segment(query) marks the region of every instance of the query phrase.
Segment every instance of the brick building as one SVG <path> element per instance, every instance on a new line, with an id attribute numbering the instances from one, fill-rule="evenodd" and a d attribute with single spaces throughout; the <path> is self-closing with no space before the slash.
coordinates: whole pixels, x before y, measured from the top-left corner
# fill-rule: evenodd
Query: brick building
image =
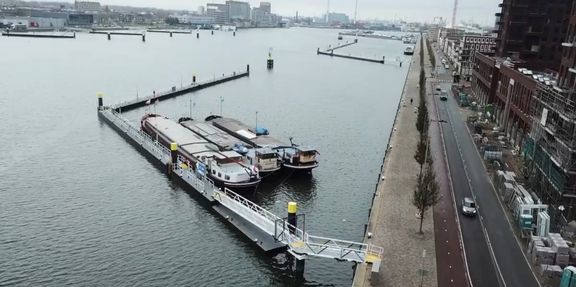
<path id="1" fill-rule="evenodd" d="M 497 19 L 496 25 L 497 29 L 496 52 L 496 57 L 509 57 L 526 61 L 530 69 L 548 69 L 557 70 L 561 57 L 561 45 L 567 32 L 569 14 L 573 0 L 548 0 L 544 1 L 528 0 L 504 0 L 499 6 L 502 12 L 496 13 Z"/>

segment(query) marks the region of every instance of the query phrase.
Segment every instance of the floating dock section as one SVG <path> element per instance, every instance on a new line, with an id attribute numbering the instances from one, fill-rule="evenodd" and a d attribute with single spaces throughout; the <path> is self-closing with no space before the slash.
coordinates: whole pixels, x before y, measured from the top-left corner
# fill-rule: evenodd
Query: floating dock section
<path id="1" fill-rule="evenodd" d="M 237 79 L 249 76 L 250 67 L 247 65 L 246 71 L 240 72 L 233 72 L 232 74 L 226 75 L 202 82 L 196 82 L 195 77 L 193 79 L 193 83 L 179 88 L 173 86 L 169 91 L 155 92 L 151 95 L 144 97 L 121 103 L 113 107 L 114 110 L 118 112 L 123 112 L 146 106 L 146 105 L 171 98 L 188 93 L 200 90 Z"/>
<path id="2" fill-rule="evenodd" d="M 329 48 L 325 51 L 330 52 L 331 52 L 335 50 L 350 46 L 358 43 L 357 39 L 356 38 L 353 42 L 349 42 L 336 46 L 332 48 Z"/>
<path id="3" fill-rule="evenodd" d="M 44 32 L 40 33 L 19 32 L 15 32 L 5 31 L 7 32 L 2 32 L 2 36 L 11 37 L 20 37 L 41 38 L 51 38 L 70 39 L 74 39 L 76 38 L 76 34 L 75 32 L 71 34 L 69 33 L 48 33 Z"/>
<path id="4" fill-rule="evenodd" d="M 335 57 L 345 58 L 349 59 L 358 60 L 364 61 L 377 63 L 384 64 L 385 62 L 385 57 L 384 57 L 381 59 L 375 59 L 360 57 L 348 55 L 338 54 L 334 53 L 332 49 L 330 52 L 326 52 L 320 51 L 318 48 L 317 53 L 319 55 L 325 55 Z"/>
<path id="5" fill-rule="evenodd" d="M 192 34 L 192 31 L 190 30 L 169 30 L 151 29 L 147 29 L 146 31 L 150 33 L 158 33 L 175 34 Z"/>
<path id="6" fill-rule="evenodd" d="M 210 208 L 219 214 L 240 231 L 264 251 L 287 250 L 297 261 L 295 269 L 299 272 L 303 271 L 305 259 L 309 256 L 337 259 L 339 261 L 347 261 L 372 264 L 372 272 L 378 272 L 382 258 L 383 248 L 373 245 L 310 235 L 305 230 L 305 225 L 302 229 L 297 226 L 296 203 L 291 202 L 288 206 L 288 218 L 282 218 L 270 212 L 249 200 L 228 189 L 221 189 L 215 186 L 211 180 L 202 174 L 189 168 L 183 159 L 177 156 L 177 143 L 172 144 L 169 150 L 132 124 L 113 108 L 104 106 L 101 95 L 99 95 L 98 104 L 98 114 L 100 119 L 116 131 L 124 138 L 169 175 L 171 179 L 175 180 L 185 188 L 199 195 L 201 199 L 205 199 L 210 204 Z"/>
<path id="7" fill-rule="evenodd" d="M 366 33 L 356 32 L 340 32 L 339 35 L 348 36 L 362 37 L 369 38 L 380 39 L 391 40 L 395 40 L 402 41 L 402 37 L 394 36 L 382 35 Z"/>
<path id="8" fill-rule="evenodd" d="M 143 32 L 127 32 L 109 31 L 103 31 L 93 30 L 88 33 L 95 34 L 114 35 L 133 36 L 141 36 L 145 33 Z"/>

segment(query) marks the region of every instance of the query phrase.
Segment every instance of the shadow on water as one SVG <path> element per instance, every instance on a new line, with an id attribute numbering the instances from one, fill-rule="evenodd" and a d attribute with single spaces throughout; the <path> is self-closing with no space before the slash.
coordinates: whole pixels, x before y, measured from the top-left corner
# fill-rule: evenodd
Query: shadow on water
<path id="1" fill-rule="evenodd" d="M 269 267 L 269 271 L 271 272 L 269 280 L 271 285 L 278 286 L 334 286 L 331 284 L 325 284 L 315 281 L 306 279 L 303 273 L 296 271 L 296 259 L 286 251 L 282 251 L 284 252 L 268 253 L 261 252 L 262 256 L 259 257 L 261 263 Z"/>
<path id="2" fill-rule="evenodd" d="M 260 184 L 255 195 L 251 198 L 256 203 L 264 206 L 272 203 L 277 200 L 283 199 L 293 201 L 300 203 L 305 203 L 314 198 L 317 188 L 317 182 L 312 173 L 299 173 L 291 171 L 286 171 L 282 170 L 274 175 L 269 177 Z"/>

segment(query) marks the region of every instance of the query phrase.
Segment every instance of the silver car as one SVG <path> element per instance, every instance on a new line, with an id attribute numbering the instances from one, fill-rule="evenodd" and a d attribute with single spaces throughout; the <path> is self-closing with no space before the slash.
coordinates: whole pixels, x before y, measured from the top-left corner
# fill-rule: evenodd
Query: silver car
<path id="1" fill-rule="evenodd" d="M 462 214 L 469 216 L 475 216 L 477 212 L 477 206 L 475 202 L 472 198 L 468 197 L 465 197 L 462 202 Z"/>

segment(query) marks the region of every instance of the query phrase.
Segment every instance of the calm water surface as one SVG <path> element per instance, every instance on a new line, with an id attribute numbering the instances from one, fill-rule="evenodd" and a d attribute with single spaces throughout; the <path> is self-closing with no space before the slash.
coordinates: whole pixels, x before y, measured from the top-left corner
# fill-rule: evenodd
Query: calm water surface
<path id="1" fill-rule="evenodd" d="M 399 41 L 360 38 L 359 44 L 343 49 L 341 53 L 406 61 L 402 68 L 394 64 L 384 65 L 316 55 L 316 50 L 338 42 L 336 30 L 301 29 L 240 30 L 234 38 L 231 33 L 202 31 L 199 40 L 193 35 L 148 34 L 146 44 L 136 37 L 115 37 L 109 42 L 104 35 L 78 35 L 77 40 L 11 38 L 1 37 L 0 119 L 0 285 L 43 286 L 83 285 L 88 286 L 180 285 L 195 286 L 286 286 L 303 284 L 288 270 L 286 254 L 270 256 L 262 252 L 210 210 L 204 203 L 172 182 L 114 131 L 97 119 L 96 92 L 103 92 L 105 104 L 112 104 L 190 82 L 194 74 L 200 81 L 251 66 L 250 77 L 159 103 L 155 112 L 174 118 L 189 114 L 198 119 L 220 112 L 253 125 L 258 110 L 258 124 L 267 127 L 275 137 L 317 147 L 320 152 L 320 165 L 311 178 L 277 177 L 261 186 L 254 201 L 284 217 L 287 201 L 298 201 L 300 212 L 306 214 L 307 229 L 311 234 L 361 242 L 375 184 L 407 71 L 409 59 L 402 55 L 405 46 Z M 350 286 L 353 277 L 352 264 L 311 257 L 306 263 L 305 284 L 312 286 Z M 276 62 L 274 71 L 266 70 L 266 57 L 270 50 Z M 136 124 L 145 108 L 124 114 Z"/>

